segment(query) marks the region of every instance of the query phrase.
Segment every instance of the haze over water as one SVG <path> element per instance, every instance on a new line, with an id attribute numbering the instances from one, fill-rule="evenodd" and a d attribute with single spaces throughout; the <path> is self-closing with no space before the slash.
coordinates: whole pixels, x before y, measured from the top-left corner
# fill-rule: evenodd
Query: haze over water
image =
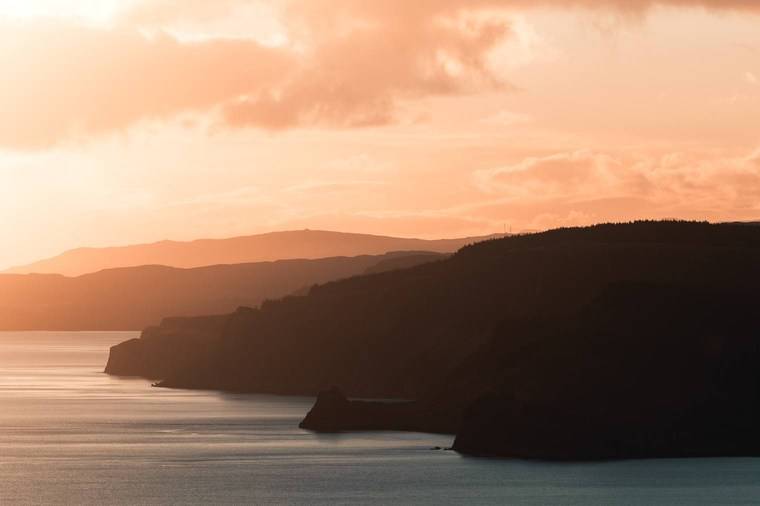
<path id="1" fill-rule="evenodd" d="M 449 446 L 452 439 L 447 436 L 401 433 L 318 435 L 298 429 L 297 424 L 313 403 L 311 398 L 235 395 L 150 388 L 149 381 L 109 377 L 101 372 L 111 345 L 137 335 L 133 333 L 4 333 L 0 334 L 0 504 L 215 504 L 224 503 L 321 504 L 360 503 L 579 504 L 748 504 L 760 501 L 760 459 L 710 459 L 635 461 L 585 464 L 564 464 L 466 458 L 453 452 L 430 450 L 435 446 Z"/>

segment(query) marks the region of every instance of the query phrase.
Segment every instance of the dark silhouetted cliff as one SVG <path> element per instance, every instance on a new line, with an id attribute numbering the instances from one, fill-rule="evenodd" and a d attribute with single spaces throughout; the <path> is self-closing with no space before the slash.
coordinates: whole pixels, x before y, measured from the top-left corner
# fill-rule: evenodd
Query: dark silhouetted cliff
<path id="1" fill-rule="evenodd" d="M 146 328 L 139 338 L 130 339 L 111 348 L 105 372 L 113 375 L 136 376 L 152 379 L 157 379 L 191 366 L 210 354 L 217 344 L 217 340 L 231 316 L 227 314 L 223 315 L 188 317 L 173 317 L 164 319 L 159 325 Z"/>
<path id="2" fill-rule="evenodd" d="M 675 222 L 641 222 L 554 231 L 483 242 L 466 248 L 443 261 L 325 284 L 311 290 L 308 296 L 266 302 L 258 309 L 242 309 L 229 317 L 210 350 L 179 366 L 168 360 L 157 372 L 167 386 L 313 395 L 336 386 L 349 397 L 412 398 L 405 404 L 355 402 L 335 394 L 322 396 L 303 426 L 317 430 L 376 428 L 457 432 L 455 447 L 465 453 L 544 458 L 602 458 L 634 456 L 760 454 L 755 428 L 760 374 L 756 370 L 760 333 L 753 295 L 760 283 L 760 228 Z"/>
<path id="3" fill-rule="evenodd" d="M 579 459 L 740 455 L 760 455 L 760 321 L 753 289 L 748 287 L 706 286 L 698 282 L 681 284 L 613 284 L 591 303 L 573 316 L 505 323 L 495 333 L 493 340 L 461 369 L 440 384 L 440 394 L 428 401 L 443 407 L 452 399 L 446 388 L 468 384 L 469 405 L 463 410 L 454 448 L 465 453 L 551 459 Z"/>

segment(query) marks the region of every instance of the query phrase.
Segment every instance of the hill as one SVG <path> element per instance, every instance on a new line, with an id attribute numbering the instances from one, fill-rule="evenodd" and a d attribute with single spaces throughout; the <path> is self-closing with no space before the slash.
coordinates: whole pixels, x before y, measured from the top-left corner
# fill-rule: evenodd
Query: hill
<path id="1" fill-rule="evenodd" d="M 76 277 L 38 274 L 22 275 L 0 275 L 0 330 L 139 330 L 159 322 L 166 315 L 189 316 L 231 312 L 240 305 L 257 305 L 267 298 L 278 298 L 296 292 L 306 293 L 312 285 L 361 274 L 370 269 L 390 269 L 398 262 L 416 264 L 443 258 L 439 253 L 396 252 L 376 256 L 340 257 L 312 260 L 288 260 L 184 269 L 162 266 L 144 266 L 105 270 Z"/>
<path id="2" fill-rule="evenodd" d="M 210 265 L 247 263 L 293 259 L 311 259 L 344 256 L 379 255 L 395 251 L 420 251 L 444 253 L 451 253 L 468 244 L 496 236 L 451 239 L 429 240 L 310 230 L 279 232 L 223 239 L 204 239 L 187 242 L 163 241 L 157 243 L 103 248 L 83 248 L 67 251 L 60 255 L 27 265 L 10 268 L 7 274 L 49 273 L 75 276 L 107 269 L 148 265 L 160 265 L 183 268 L 191 268 Z"/>
<path id="3" fill-rule="evenodd" d="M 317 430 L 398 429 L 457 433 L 455 448 L 465 453 L 542 458 L 608 458 L 613 457 L 760 454 L 760 440 L 753 428 L 760 420 L 760 373 L 756 371 L 760 334 L 752 294 L 760 282 L 760 229 L 740 225 L 672 222 L 641 222 L 554 231 L 482 242 L 465 248 L 445 260 L 401 270 L 361 276 L 316 287 L 307 296 L 268 301 L 256 309 L 241 308 L 204 337 L 202 347 L 189 347 L 181 360 L 165 359 L 152 371 L 164 386 L 311 395 L 337 385 L 320 397 L 303 425 Z M 159 332 L 112 350 L 109 366 L 118 363 L 121 373 L 139 369 L 137 356 L 169 356 L 170 342 Z M 413 398 L 415 402 L 389 404 L 349 401 L 346 397 Z"/>
<path id="4" fill-rule="evenodd" d="M 760 328 L 753 291 L 745 286 L 705 286 L 698 282 L 686 284 L 650 284 L 622 283 L 609 287 L 580 312 L 566 317 L 516 322 L 499 330 L 486 348 L 440 385 L 470 385 L 470 405 L 463 413 L 454 447 L 465 453 L 551 459 L 586 459 L 760 455 L 760 396 L 760 374 L 756 371 L 760 356 Z M 439 410 L 448 405 L 449 394 L 442 392 L 436 399 L 428 398 Z M 519 328 L 517 339 L 510 334 Z M 477 382 L 485 388 L 472 388 Z"/>

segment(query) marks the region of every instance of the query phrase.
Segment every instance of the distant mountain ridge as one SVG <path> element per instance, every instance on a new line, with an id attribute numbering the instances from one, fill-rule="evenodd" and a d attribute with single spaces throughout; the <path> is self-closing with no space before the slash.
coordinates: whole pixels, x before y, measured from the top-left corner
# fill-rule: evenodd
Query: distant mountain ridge
<path id="1" fill-rule="evenodd" d="M 230 312 L 242 305 L 256 306 L 264 301 L 296 293 L 305 294 L 315 285 L 368 272 L 387 271 L 445 258 L 444 254 L 417 252 L 394 252 L 376 256 L 336 257 L 308 260 L 301 259 L 228 265 L 218 265 L 185 269 L 155 265 L 109 269 L 76 277 L 67 277 L 57 274 L 0 274 L 0 330 L 139 330 L 158 323 L 168 315 L 191 316 Z"/>
<path id="2" fill-rule="evenodd" d="M 114 247 L 73 249 L 56 256 L 25 265 L 13 267 L 3 273 L 10 274 L 60 274 L 68 276 L 77 276 L 107 269 L 148 265 L 162 265 L 181 268 L 190 268 L 213 265 L 249 263 L 293 259 L 312 259 L 342 256 L 379 255 L 395 251 L 421 251 L 441 253 L 452 253 L 466 245 L 501 235 L 432 240 L 313 230 L 275 232 L 222 239 L 201 239 L 190 241 L 169 241 Z"/>

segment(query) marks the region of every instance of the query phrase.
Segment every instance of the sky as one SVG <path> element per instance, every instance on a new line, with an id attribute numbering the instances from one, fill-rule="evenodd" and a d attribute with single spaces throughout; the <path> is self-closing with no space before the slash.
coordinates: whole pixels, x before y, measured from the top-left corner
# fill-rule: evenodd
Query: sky
<path id="1" fill-rule="evenodd" d="M 0 268 L 36 260 L 70 248 L 240 235 L 287 229 L 309 228 L 428 238 L 452 237 L 648 218 L 677 218 L 719 221 L 760 219 L 760 1 L 741 0 L 271 0 L 0 0 L 0 238 Z"/>

